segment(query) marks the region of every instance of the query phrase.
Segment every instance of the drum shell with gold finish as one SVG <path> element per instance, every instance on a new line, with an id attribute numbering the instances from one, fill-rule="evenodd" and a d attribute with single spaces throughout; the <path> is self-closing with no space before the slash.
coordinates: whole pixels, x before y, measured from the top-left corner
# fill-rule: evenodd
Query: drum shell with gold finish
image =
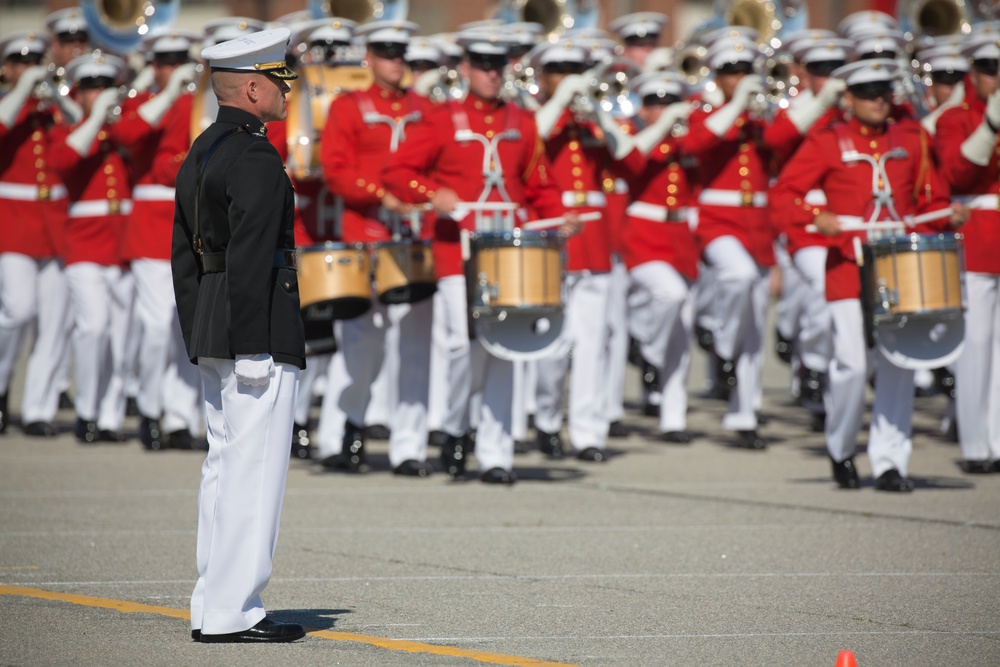
<path id="1" fill-rule="evenodd" d="M 374 285 L 379 301 L 385 304 L 416 303 L 432 296 L 438 287 L 430 241 L 407 241 L 375 243 L 372 247 L 374 258 Z"/>
<path id="2" fill-rule="evenodd" d="M 501 308 L 550 308 L 562 306 L 562 288 L 563 259 L 561 237 L 545 232 L 525 232 L 515 230 L 510 232 L 484 233 L 475 234 L 471 240 L 473 288 L 474 296 L 471 305 L 475 311 L 488 312 Z"/>
<path id="3" fill-rule="evenodd" d="M 371 307 L 371 258 L 363 243 L 347 244 L 330 242 L 299 249 L 298 272 L 300 305 L 305 320 L 322 320 L 350 319 L 361 315 Z"/>
<path id="4" fill-rule="evenodd" d="M 898 321 L 901 317 L 938 317 L 961 312 L 963 308 L 962 278 L 964 267 L 960 234 L 912 234 L 908 236 L 882 238 L 869 243 L 867 268 L 870 272 L 874 322 Z"/>

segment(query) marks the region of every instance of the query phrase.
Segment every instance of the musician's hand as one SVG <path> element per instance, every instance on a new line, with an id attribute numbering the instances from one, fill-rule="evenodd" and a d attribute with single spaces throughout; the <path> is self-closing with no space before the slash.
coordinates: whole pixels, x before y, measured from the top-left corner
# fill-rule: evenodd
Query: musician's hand
<path id="1" fill-rule="evenodd" d="M 457 194 L 451 189 L 442 187 L 436 191 L 430 202 L 436 211 L 440 213 L 450 214 L 455 210 L 460 200 Z"/>
<path id="2" fill-rule="evenodd" d="M 584 223 L 580 220 L 578 212 L 569 210 L 564 213 L 564 223 L 559 227 L 559 231 L 567 236 L 572 236 L 577 234 L 583 230 Z"/>
<path id="3" fill-rule="evenodd" d="M 990 94 L 986 101 L 986 107 L 985 116 L 994 128 L 1000 127 L 1000 89 L 999 89 Z"/>
<path id="4" fill-rule="evenodd" d="M 834 236 L 841 233 L 841 226 L 836 214 L 829 211 L 823 211 L 817 215 L 813 220 L 813 224 L 817 227 L 818 232 L 826 236 Z"/>
<path id="5" fill-rule="evenodd" d="M 97 97 L 92 104 L 90 116 L 105 118 L 113 108 L 119 104 L 121 96 L 118 88 L 108 88 L 99 93 Z"/>
<path id="6" fill-rule="evenodd" d="M 971 212 L 970 208 L 966 205 L 958 203 L 953 203 L 950 208 L 952 212 L 949 220 L 952 227 L 956 229 L 961 227 L 968 221 Z"/>
<path id="7" fill-rule="evenodd" d="M 409 203 L 403 202 L 389 192 L 387 190 L 381 200 L 381 206 L 390 212 L 394 212 L 402 214 L 407 214 L 412 210 L 413 206 Z"/>
<path id="8" fill-rule="evenodd" d="M 18 81 L 18 86 L 23 85 L 28 88 L 33 88 L 39 83 L 45 79 L 48 74 L 47 67 L 40 65 L 35 65 L 24 70 Z"/>
<path id="9" fill-rule="evenodd" d="M 753 75 L 749 75 L 741 79 L 737 85 L 733 95 L 733 99 L 742 101 L 747 100 L 752 96 L 763 92 L 763 82 L 760 76 Z"/>

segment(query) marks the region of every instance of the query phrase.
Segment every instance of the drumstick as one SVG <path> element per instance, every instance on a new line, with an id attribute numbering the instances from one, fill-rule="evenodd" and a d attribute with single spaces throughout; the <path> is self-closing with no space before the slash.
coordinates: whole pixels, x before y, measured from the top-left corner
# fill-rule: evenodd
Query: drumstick
<path id="1" fill-rule="evenodd" d="M 565 221 L 565 217 L 552 217 L 529 222 L 521 225 L 521 229 L 527 231 L 534 231 L 548 228 L 563 224 Z M 586 222 L 599 220 L 603 215 L 598 212 L 592 212 L 588 213 L 583 213 L 578 216 L 580 222 Z"/>
<path id="2" fill-rule="evenodd" d="M 869 223 L 850 221 L 852 222 L 842 222 L 840 230 L 844 232 L 856 231 L 879 230 L 890 230 L 903 228 L 907 223 L 896 221 L 889 221 Z M 819 231 L 816 225 L 810 224 L 805 226 L 805 231 L 809 233 L 816 233 Z"/>
<path id="3" fill-rule="evenodd" d="M 951 208 L 945 208 L 915 216 L 906 216 L 905 219 L 908 225 L 914 225 L 921 224 L 944 218 L 950 217 L 953 212 Z"/>

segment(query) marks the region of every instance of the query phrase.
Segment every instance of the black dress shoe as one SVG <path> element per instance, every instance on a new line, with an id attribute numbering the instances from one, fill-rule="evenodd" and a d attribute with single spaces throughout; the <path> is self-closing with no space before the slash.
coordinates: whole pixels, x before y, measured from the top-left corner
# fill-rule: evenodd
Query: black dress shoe
<path id="1" fill-rule="evenodd" d="M 301 625 L 288 623 L 275 623 L 266 617 L 250 629 L 239 632 L 215 635 L 200 633 L 197 641 L 204 643 L 240 643 L 289 642 L 304 638 L 305 630 Z M 197 631 L 192 631 L 193 639 Z"/>
<path id="2" fill-rule="evenodd" d="M 141 443 L 147 450 L 154 451 L 159 451 L 165 449 L 167 444 L 163 436 L 158 419 L 152 419 L 144 416 L 140 418 L 139 433 Z"/>
<path id="3" fill-rule="evenodd" d="M 476 444 L 477 436 L 477 429 L 472 429 L 466 434 L 465 441 L 466 445 L 467 453 L 470 454 L 474 453 Z"/>
<path id="4" fill-rule="evenodd" d="M 293 429 L 291 445 L 291 457 L 295 459 L 309 460 L 311 457 L 311 451 L 309 434 L 307 425 L 298 424 L 294 424 Z"/>
<path id="5" fill-rule="evenodd" d="M 720 357 L 717 362 L 716 371 L 716 386 L 730 390 L 737 386 L 737 380 L 735 366 L 735 362 L 730 360 L 725 360 Z"/>
<path id="6" fill-rule="evenodd" d="M 428 435 L 428 447 L 439 447 L 443 446 L 449 437 L 446 432 L 438 430 L 431 430 Z"/>
<path id="7" fill-rule="evenodd" d="M 782 335 L 779 329 L 776 329 L 776 335 L 775 350 L 777 355 L 780 360 L 787 364 L 791 363 L 793 348 L 793 341 Z"/>
<path id="8" fill-rule="evenodd" d="M 390 437 L 390 431 L 386 426 L 379 424 L 368 426 L 365 430 L 365 436 L 374 440 L 388 440 Z"/>
<path id="9" fill-rule="evenodd" d="M 197 629 L 193 629 L 191 632 L 191 636 L 192 640 L 196 642 L 200 642 L 201 640 L 201 631 Z"/>
<path id="10" fill-rule="evenodd" d="M 9 421 L 8 400 L 7 394 L 0 394 L 0 434 L 6 433 Z"/>
<path id="11" fill-rule="evenodd" d="M 45 422 L 32 422 L 27 424 L 22 428 L 25 435 L 36 437 L 51 437 L 57 434 L 55 428 L 51 423 Z"/>
<path id="12" fill-rule="evenodd" d="M 655 417 L 659 417 L 661 408 L 659 404 L 651 403 L 648 402 L 643 405 L 642 411 L 645 416 Z"/>
<path id="13" fill-rule="evenodd" d="M 913 492 L 913 484 L 909 479 L 902 477 L 896 469 L 889 469 L 877 478 L 876 483 L 876 489 L 882 491 L 905 493 Z"/>
<path id="14" fill-rule="evenodd" d="M 558 433 L 547 433 L 538 429 L 536 442 L 538 449 L 544 454 L 550 458 L 557 459 L 565 457 L 565 446 Z"/>
<path id="15" fill-rule="evenodd" d="M 608 437 L 617 438 L 622 438 L 627 437 L 630 433 L 629 429 L 619 419 L 610 423 L 609 426 Z"/>
<path id="16" fill-rule="evenodd" d="M 824 404 L 823 399 L 823 394 L 826 383 L 826 375 L 819 371 L 807 369 L 803 366 L 800 372 L 800 399 L 804 402 L 821 406 Z"/>
<path id="17" fill-rule="evenodd" d="M 433 471 L 431 467 L 425 462 L 414 460 L 406 460 L 394 468 L 393 474 L 402 476 L 423 477 L 428 477 Z"/>
<path id="18" fill-rule="evenodd" d="M 689 433 L 685 431 L 669 431 L 660 434 L 659 439 L 664 442 L 675 444 L 689 444 L 691 441 L 691 437 Z"/>
<path id="19" fill-rule="evenodd" d="M 833 477 L 841 489 L 856 489 L 860 488 L 860 481 L 856 466 L 853 457 L 850 457 L 841 462 L 837 462 L 831 458 Z"/>
<path id="20" fill-rule="evenodd" d="M 137 401 L 135 397 L 128 397 L 126 404 L 126 416 L 140 416 L 140 410 L 139 412 Z"/>
<path id="21" fill-rule="evenodd" d="M 166 436 L 166 445 L 172 449 L 185 450 L 190 450 L 197 449 L 196 445 L 196 441 L 191 432 L 186 429 L 169 432 Z"/>
<path id="22" fill-rule="evenodd" d="M 701 326 L 695 325 L 695 334 L 697 343 L 701 348 L 707 352 L 712 352 L 714 348 L 714 335 L 711 330 Z"/>
<path id="23" fill-rule="evenodd" d="M 467 453 L 466 437 L 446 435 L 446 440 L 441 447 L 441 460 L 443 468 L 448 475 L 453 479 L 459 478 L 464 475 L 466 470 Z"/>
<path id="24" fill-rule="evenodd" d="M 764 450 L 767 446 L 766 442 L 761 438 L 755 430 L 743 430 L 737 431 L 738 441 L 738 445 L 743 448 L 755 450 Z"/>
<path id="25" fill-rule="evenodd" d="M 74 426 L 74 436 L 82 443 L 91 444 L 98 440 L 99 434 L 96 422 L 82 419 L 78 417 Z"/>
<path id="26" fill-rule="evenodd" d="M 940 368 L 933 371 L 935 379 L 939 392 L 954 400 L 955 397 L 955 377 L 947 368 Z"/>
<path id="27" fill-rule="evenodd" d="M 576 453 L 576 457 L 578 460 L 592 462 L 604 462 L 607 457 L 606 452 L 602 449 L 593 446 L 591 447 L 587 447 Z"/>
<path id="28" fill-rule="evenodd" d="M 825 432 L 826 414 L 824 413 L 816 413 L 811 416 L 810 430 L 813 432 L 818 433 Z"/>
<path id="29" fill-rule="evenodd" d="M 644 390 L 647 392 L 657 393 L 661 391 L 661 386 L 658 369 L 647 361 L 643 360 L 642 369 L 642 382 Z"/>
<path id="30" fill-rule="evenodd" d="M 104 442 L 121 443 L 126 441 L 126 438 L 124 434 L 118 431 L 113 431 L 109 429 L 101 429 L 98 433 L 98 440 Z"/>
<path id="31" fill-rule="evenodd" d="M 531 448 L 531 443 L 527 441 L 521 440 L 514 440 L 514 454 L 525 454 L 529 452 Z"/>
<path id="32" fill-rule="evenodd" d="M 72 397 L 65 391 L 60 393 L 58 401 L 58 409 L 63 410 L 69 410 L 75 408 L 75 403 Z"/>
<path id="33" fill-rule="evenodd" d="M 359 472 L 367 469 L 365 450 L 365 442 L 366 430 L 348 421 L 345 424 L 345 431 L 342 444 L 342 450 L 339 456 L 339 462 L 333 467 Z"/>
<path id="34" fill-rule="evenodd" d="M 995 463 L 988 460 L 964 460 L 959 464 L 962 471 L 968 474 L 988 474 L 993 472 L 997 469 Z"/>
<path id="35" fill-rule="evenodd" d="M 494 467 L 481 474 L 480 479 L 483 483 L 492 484 L 513 485 L 517 480 L 516 475 L 512 472 L 498 467 Z"/>

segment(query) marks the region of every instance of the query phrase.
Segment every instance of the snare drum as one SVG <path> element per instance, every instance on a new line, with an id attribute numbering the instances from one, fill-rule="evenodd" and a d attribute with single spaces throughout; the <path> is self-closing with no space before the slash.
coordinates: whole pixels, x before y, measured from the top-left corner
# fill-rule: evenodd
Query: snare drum
<path id="1" fill-rule="evenodd" d="M 338 319 L 350 319 L 365 313 L 371 306 L 371 266 L 369 253 L 362 243 L 349 244 L 329 242 L 299 249 L 298 276 L 300 303 L 305 321 L 330 321 Z"/>
<path id="2" fill-rule="evenodd" d="M 959 316 L 963 310 L 962 281 L 963 264 L 962 257 L 961 236 L 953 234 L 913 234 L 906 236 L 890 237 L 869 242 L 867 268 L 870 273 L 874 323 L 898 322 L 902 319 L 916 317 L 941 319 Z"/>
<path id="3" fill-rule="evenodd" d="M 471 252 L 472 300 L 470 304 L 475 314 L 492 314 L 501 309 L 520 308 L 560 308 L 562 304 L 562 283 L 563 265 L 562 240 L 559 235 L 546 232 L 526 232 L 516 229 L 511 231 L 478 233 L 471 237 Z"/>
<path id="4" fill-rule="evenodd" d="M 436 277 L 430 241 L 401 241 L 374 244 L 373 249 L 375 270 L 374 277 L 374 285 L 379 301 L 385 304 L 416 303 L 433 295 L 436 290 Z"/>

